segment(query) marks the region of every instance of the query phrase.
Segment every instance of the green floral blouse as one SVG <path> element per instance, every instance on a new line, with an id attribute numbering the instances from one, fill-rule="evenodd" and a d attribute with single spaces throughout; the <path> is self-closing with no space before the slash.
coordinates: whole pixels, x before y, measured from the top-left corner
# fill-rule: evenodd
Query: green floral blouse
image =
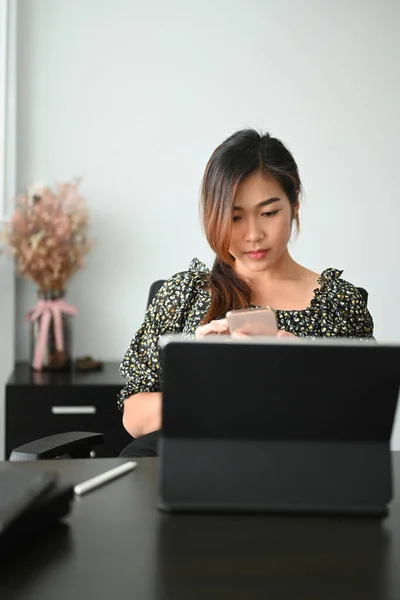
<path id="1" fill-rule="evenodd" d="M 155 392 L 161 390 L 161 371 L 159 357 L 158 341 L 161 335 L 175 333 L 194 334 L 210 304 L 210 295 L 206 288 L 209 269 L 197 259 L 193 259 L 187 271 L 176 274 L 166 281 L 147 310 L 144 321 L 132 341 L 120 366 L 120 372 L 128 381 L 118 396 L 118 407 L 123 411 L 123 403 L 126 397 L 139 392 Z M 369 338 L 373 338 L 373 320 L 359 291 L 351 284 L 341 278 L 342 271 L 330 267 L 321 274 L 318 281 L 319 286 L 315 291 L 309 306 L 304 310 L 276 310 L 278 327 L 300 337 L 311 336 Z"/>

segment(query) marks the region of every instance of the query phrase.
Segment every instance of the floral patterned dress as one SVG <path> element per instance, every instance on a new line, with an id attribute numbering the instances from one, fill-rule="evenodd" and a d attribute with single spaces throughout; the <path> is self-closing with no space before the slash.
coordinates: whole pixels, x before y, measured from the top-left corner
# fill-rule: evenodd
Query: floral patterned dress
<path id="1" fill-rule="evenodd" d="M 176 274 L 165 282 L 147 310 L 144 321 L 132 341 L 121 364 L 120 372 L 126 379 L 127 383 L 118 396 L 118 406 L 122 411 L 125 398 L 138 392 L 155 392 L 161 390 L 161 370 L 159 356 L 158 341 L 161 335 L 175 333 L 194 334 L 210 305 L 210 295 L 207 289 L 208 268 L 197 259 L 193 259 L 187 271 Z M 341 278 L 343 272 L 329 267 L 321 274 L 311 302 L 305 310 L 276 310 L 278 327 L 300 337 L 338 337 L 373 338 L 373 320 L 360 293 L 356 287 Z"/>

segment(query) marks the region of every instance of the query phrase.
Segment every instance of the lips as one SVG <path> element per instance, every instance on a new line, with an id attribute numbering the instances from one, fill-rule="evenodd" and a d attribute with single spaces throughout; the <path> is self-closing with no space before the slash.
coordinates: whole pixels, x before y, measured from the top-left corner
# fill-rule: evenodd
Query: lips
<path id="1" fill-rule="evenodd" d="M 265 257 L 268 251 L 267 249 L 259 249 L 255 250 L 252 250 L 248 252 L 246 252 L 246 255 L 253 260 L 259 260 Z"/>

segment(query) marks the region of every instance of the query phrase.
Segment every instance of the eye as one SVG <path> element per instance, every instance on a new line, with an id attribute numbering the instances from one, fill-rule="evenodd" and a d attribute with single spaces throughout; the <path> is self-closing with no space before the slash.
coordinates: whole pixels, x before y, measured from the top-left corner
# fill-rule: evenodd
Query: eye
<path id="1" fill-rule="evenodd" d="M 263 211 L 262 216 L 271 217 L 275 216 L 279 211 L 280 210 L 273 210 L 275 211 L 264 212 Z"/>
<path id="2" fill-rule="evenodd" d="M 234 215 L 233 217 L 233 221 L 235 222 L 241 219 L 242 218 L 238 215 Z"/>

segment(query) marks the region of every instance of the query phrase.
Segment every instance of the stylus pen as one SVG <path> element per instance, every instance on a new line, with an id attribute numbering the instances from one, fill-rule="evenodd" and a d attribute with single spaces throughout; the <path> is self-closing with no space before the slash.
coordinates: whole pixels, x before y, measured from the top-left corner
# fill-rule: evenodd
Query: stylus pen
<path id="1" fill-rule="evenodd" d="M 105 484 L 106 483 L 136 468 L 137 464 L 136 462 L 130 461 L 118 466 L 79 484 L 75 485 L 74 490 L 75 494 L 82 495 Z"/>

